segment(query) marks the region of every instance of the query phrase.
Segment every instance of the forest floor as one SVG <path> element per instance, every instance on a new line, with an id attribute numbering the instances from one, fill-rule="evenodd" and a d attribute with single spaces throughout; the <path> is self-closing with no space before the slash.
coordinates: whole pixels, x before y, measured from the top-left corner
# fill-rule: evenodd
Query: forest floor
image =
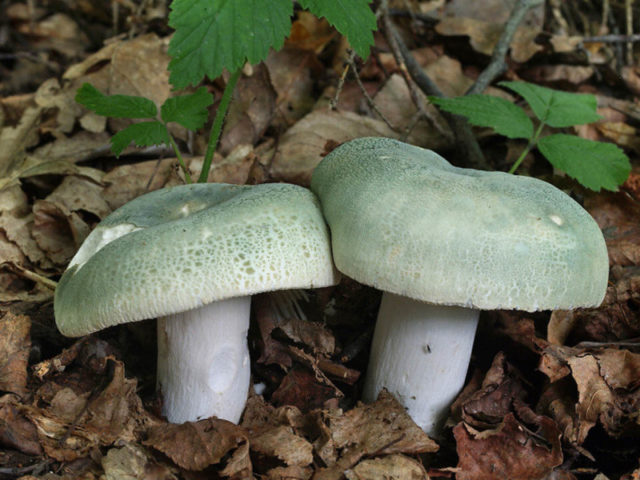
<path id="1" fill-rule="evenodd" d="M 176 160 L 166 148 L 129 148 L 117 159 L 108 152 L 109 137 L 130 121 L 99 117 L 74 102 L 75 91 L 86 81 L 108 94 L 147 95 L 159 105 L 172 94 L 167 71 L 169 34 L 166 1 L 86 2 L 79 0 L 22 3 L 2 0 L 0 18 L 0 478 L 91 479 L 415 479 L 640 479 L 640 177 L 637 172 L 640 149 L 640 55 L 619 33 L 639 31 L 640 5 L 625 8 L 625 2 L 551 1 L 531 11 L 515 35 L 502 79 L 522 80 L 567 91 L 595 94 L 601 121 L 566 130 L 581 137 L 612 142 L 623 148 L 632 161 L 632 174 L 618 192 L 591 192 L 552 168 L 536 151 L 528 155 L 518 173 L 541 178 L 564 190 L 581 203 L 603 230 L 609 251 L 610 275 L 606 297 L 600 308 L 532 313 L 513 311 L 482 312 L 466 386 L 452 406 L 445 430 L 437 440 L 425 436 L 391 395 L 383 393 L 375 404 L 359 403 L 380 292 L 345 278 L 338 286 L 310 292 L 302 307 L 308 319 L 277 316 L 267 293 L 254 298 L 250 337 L 253 383 L 262 385 L 261 395 L 251 393 L 240 426 L 214 418 L 175 426 L 162 419 L 155 389 L 155 320 L 115 327 L 78 339 L 65 338 L 55 329 L 52 288 L 41 277 L 57 281 L 85 237 L 108 213 L 147 191 L 185 182 Z M 336 144 L 361 136 L 387 136 L 438 151 L 458 166 L 467 166 L 457 154 L 447 122 L 399 67 L 382 31 L 377 33 L 370 59 L 353 61 L 344 39 L 322 20 L 298 11 L 288 41 L 264 62 L 245 69 L 236 89 L 209 181 L 242 184 L 282 181 L 307 186 L 314 167 Z M 513 3 L 498 0 L 398 1 L 391 16 L 415 58 L 448 97 L 462 95 L 486 65 Z M 483 128 L 474 131 L 493 170 L 507 170 L 526 145 L 520 140 L 508 140 Z M 192 172 L 199 172 L 206 144 L 204 131 L 194 135 L 177 126 L 172 131 Z M 205 83 L 218 102 L 224 87 L 225 77 Z M 493 94 L 518 102 L 510 92 L 489 86 Z"/>

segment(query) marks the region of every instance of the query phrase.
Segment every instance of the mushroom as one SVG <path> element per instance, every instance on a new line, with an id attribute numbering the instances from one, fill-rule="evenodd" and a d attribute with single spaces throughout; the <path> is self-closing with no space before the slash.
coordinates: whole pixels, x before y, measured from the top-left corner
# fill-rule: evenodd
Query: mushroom
<path id="1" fill-rule="evenodd" d="M 397 396 L 417 424 L 428 433 L 437 434 L 447 415 L 448 407 L 464 385 L 480 310 L 515 309 L 530 311 L 596 306 L 603 300 L 608 278 L 608 256 L 602 233 L 590 215 L 565 193 L 545 182 L 534 178 L 454 167 L 436 153 L 387 138 L 359 138 L 338 147 L 321 161 L 312 175 L 311 190 L 317 194 L 331 232 L 335 268 L 353 279 L 384 291 L 377 320 L 363 392 L 364 401 L 373 401 L 383 387 Z"/>
<path id="2" fill-rule="evenodd" d="M 243 411 L 249 387 L 250 366 L 246 335 L 249 325 L 250 295 L 264 291 L 321 287 L 337 284 L 338 275 L 333 266 L 327 229 L 316 198 L 308 189 L 288 184 L 267 184 L 252 186 L 217 184 L 195 184 L 167 188 L 143 195 L 111 213 L 88 236 L 63 275 L 55 292 L 54 308 L 57 327 L 66 336 L 82 336 L 116 324 L 158 317 L 158 385 L 163 398 L 163 413 L 171 423 L 181 423 L 215 415 L 237 423 Z"/>

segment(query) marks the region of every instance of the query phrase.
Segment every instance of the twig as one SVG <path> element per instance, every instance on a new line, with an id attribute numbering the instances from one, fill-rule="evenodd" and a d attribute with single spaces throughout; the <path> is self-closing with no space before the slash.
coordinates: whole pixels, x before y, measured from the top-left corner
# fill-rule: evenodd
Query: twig
<path id="1" fill-rule="evenodd" d="M 512 11 L 510 16 L 506 23 L 501 36 L 493 51 L 492 57 L 488 66 L 483 70 L 474 83 L 466 93 L 468 95 L 481 93 L 500 75 L 505 72 L 506 66 L 505 59 L 511 42 L 516 31 L 525 16 L 530 9 L 543 3 L 544 0 L 519 0 Z"/>
<path id="2" fill-rule="evenodd" d="M 640 34 L 625 35 L 621 34 L 610 34 L 608 35 L 604 35 L 585 37 L 581 39 L 582 43 L 593 43 L 597 42 L 606 43 L 625 43 L 640 42 Z"/>
<path id="3" fill-rule="evenodd" d="M 382 17 L 388 39 L 388 42 L 400 71 L 409 90 L 410 96 L 420 115 L 420 118 L 425 118 L 429 120 L 442 135 L 446 138 L 451 138 L 451 136 L 440 124 L 436 118 L 433 118 L 425 108 L 421 97 L 416 89 L 416 84 L 426 95 L 430 95 L 420 84 L 414 75 L 421 75 L 425 77 L 430 86 L 440 93 L 438 96 L 444 96 L 437 87 L 422 70 L 419 64 L 415 60 L 402 40 L 396 30 L 388 15 L 385 14 L 383 9 Z M 408 129 L 403 136 L 407 136 L 417 122 L 411 122 Z M 383 2 L 382 8 L 386 8 L 386 2 Z M 407 63 L 407 54 L 409 58 Z"/>
<path id="4" fill-rule="evenodd" d="M 355 51 L 349 51 L 347 61 L 352 71 L 358 85 L 369 106 L 385 123 L 391 130 L 395 131 L 397 130 L 377 107 L 373 100 L 368 93 L 359 76 L 355 62 Z"/>
<path id="5" fill-rule="evenodd" d="M 337 86 L 336 91 L 333 97 L 329 103 L 330 110 L 336 110 L 338 105 L 339 97 L 341 93 L 344 86 L 347 74 L 350 67 L 349 63 L 345 64 Z"/>
<path id="6" fill-rule="evenodd" d="M 35 463 L 31 465 L 22 467 L 0 467 L 0 475 L 5 475 L 15 477 L 20 477 L 26 474 L 33 473 L 39 473 L 43 471 L 51 464 L 51 460 L 43 460 L 43 461 Z"/>
<path id="7" fill-rule="evenodd" d="M 418 62 L 413 56 L 395 28 L 388 15 L 383 14 L 383 22 L 387 33 L 387 37 L 392 49 L 398 49 L 401 58 L 398 63 L 405 66 L 409 75 L 418 86 L 425 94 L 440 97 L 445 97 L 438 87 L 422 69 Z M 489 169 L 489 166 L 477 142 L 469 124 L 463 117 L 452 115 L 446 112 L 441 112 L 444 117 L 447 121 L 456 139 L 456 142 L 461 151 L 462 156 L 467 158 L 469 165 L 475 168 L 484 169 Z"/>

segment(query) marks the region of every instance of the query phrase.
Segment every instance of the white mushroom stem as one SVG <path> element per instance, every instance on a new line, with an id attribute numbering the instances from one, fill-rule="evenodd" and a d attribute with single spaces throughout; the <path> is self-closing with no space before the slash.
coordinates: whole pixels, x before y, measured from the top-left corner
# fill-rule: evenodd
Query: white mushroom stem
<path id="1" fill-rule="evenodd" d="M 215 302 L 196 309 L 158 319 L 158 360 L 157 383 L 163 399 L 163 413 L 171 423 L 184 423 L 214 416 L 238 423 L 246 402 L 250 379 L 250 362 L 247 342 L 250 314 L 250 295 Z"/>
<path id="2" fill-rule="evenodd" d="M 383 387 L 392 393 L 403 404 L 414 421 L 428 434 L 436 434 L 448 416 L 448 408 L 463 387 L 473 346 L 479 311 L 467 308 L 433 305 L 385 292 L 382 299 L 374 335 L 363 395 L 363 400 L 373 402 Z"/>

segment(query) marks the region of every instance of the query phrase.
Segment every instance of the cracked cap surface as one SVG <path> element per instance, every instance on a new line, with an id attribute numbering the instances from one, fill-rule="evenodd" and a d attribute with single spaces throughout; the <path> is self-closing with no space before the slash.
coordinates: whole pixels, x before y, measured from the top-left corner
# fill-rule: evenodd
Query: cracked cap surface
<path id="1" fill-rule="evenodd" d="M 608 277 L 608 257 L 603 235 L 593 218 L 575 201 L 554 186 L 534 178 L 454 167 L 436 153 L 391 139 L 370 137 L 353 140 L 338 147 L 321 161 L 312 177 L 311 188 L 318 196 L 331 231 L 334 260 L 337 269 L 358 281 L 386 291 L 433 303 L 487 309 L 517 309 L 529 311 L 599 305 L 604 298 Z"/>
<path id="2" fill-rule="evenodd" d="M 110 214 L 89 235 L 63 275 L 55 292 L 54 307 L 57 326 L 62 333 L 69 336 L 84 335 L 113 325 L 186 311 L 214 301 L 272 290 L 320 287 L 337 284 L 338 275 L 333 266 L 327 229 L 316 198 L 308 189 L 288 184 L 267 184 L 252 186 L 217 184 L 193 184 L 166 188 L 138 197 Z"/>

